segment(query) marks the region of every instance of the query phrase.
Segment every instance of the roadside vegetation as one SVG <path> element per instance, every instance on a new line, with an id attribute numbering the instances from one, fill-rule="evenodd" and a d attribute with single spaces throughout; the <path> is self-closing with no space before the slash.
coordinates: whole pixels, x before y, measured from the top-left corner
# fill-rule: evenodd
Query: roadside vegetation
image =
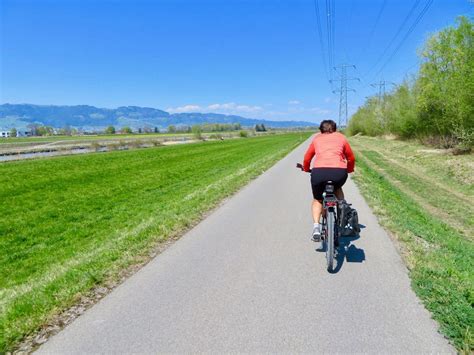
<path id="1" fill-rule="evenodd" d="M 358 171 L 355 178 L 363 193 L 382 222 L 398 241 L 410 273 L 414 290 L 439 323 L 442 331 L 453 343 L 460 352 L 469 353 L 474 352 L 474 206 L 474 156 L 472 152 L 474 148 L 474 23 L 466 17 L 459 17 L 456 27 L 449 27 L 430 37 L 420 52 L 421 63 L 418 73 L 413 77 L 407 79 L 388 93 L 369 97 L 352 117 L 347 129 L 358 159 Z"/>
<path id="2" fill-rule="evenodd" d="M 410 273 L 413 288 L 428 310 L 432 312 L 433 318 L 439 322 L 442 331 L 453 343 L 460 352 L 471 354 L 474 350 L 474 218 L 474 158 L 473 154 L 455 155 L 445 149 L 429 149 L 425 146 L 417 143 L 398 140 L 357 136 L 349 139 L 355 151 L 357 159 L 357 170 L 354 177 L 359 187 L 383 225 L 389 230 L 397 241 Z"/>
<path id="3" fill-rule="evenodd" d="M 27 335 L 35 331 L 76 302 L 91 289 L 119 278 L 122 270 L 144 262 L 161 242 L 181 234 L 202 217 L 204 213 L 276 162 L 309 137 L 309 133 L 294 133 L 221 141 L 214 141 L 139 150 L 13 162 L 0 164 L 0 268 L 0 352 L 11 350 Z"/>
<path id="4" fill-rule="evenodd" d="M 452 148 L 455 153 L 465 153 L 471 151 L 474 147 L 474 23 L 466 17 L 459 17 L 457 27 L 449 27 L 434 35 L 427 41 L 420 53 L 421 65 L 418 73 L 415 77 L 406 80 L 392 91 L 384 95 L 369 97 L 363 106 L 355 113 L 350 121 L 347 132 L 352 135 L 359 134 L 374 136 L 392 134 L 403 139 L 418 139 L 425 144 L 445 148 Z"/>
<path id="5" fill-rule="evenodd" d="M 8 138 L 0 140 L 4 144 L 0 144 L 0 162 L 48 157 L 75 154 L 83 154 L 97 152 L 104 152 L 118 150 L 127 150 L 185 143 L 192 143 L 202 140 L 219 140 L 257 136 L 289 133 L 291 130 L 275 130 L 259 132 L 251 130 L 203 132 L 197 125 L 192 133 L 141 134 L 107 135 L 65 136 L 52 136 L 40 138 L 36 137 Z"/>
<path id="6" fill-rule="evenodd" d="M 29 137 L 12 137 L 0 139 L 0 145 L 5 144 L 17 144 L 21 143 L 25 144 L 36 143 L 52 143 L 60 141 L 80 141 L 103 140 L 131 139 L 135 138 L 140 139 L 170 137 L 192 137 L 191 133 L 174 132 L 172 133 L 153 133 L 141 134 L 143 135 L 129 133 L 117 134 L 92 134 L 70 135 L 31 136 Z"/>
<path id="7" fill-rule="evenodd" d="M 279 132 L 302 131 L 315 128 L 313 127 L 283 128 L 277 129 L 272 128 L 267 129 L 264 124 L 257 124 L 253 127 L 242 127 L 240 123 L 223 124 L 219 123 L 203 123 L 205 124 L 187 125 L 170 125 L 164 129 L 157 127 L 146 126 L 135 130 L 128 126 L 124 126 L 120 128 L 111 125 L 100 131 L 83 131 L 73 127 L 67 126 L 63 128 L 55 128 L 51 126 L 45 126 L 37 124 L 30 124 L 26 130 L 19 131 L 15 128 L 10 129 L 10 136 L 5 138 L 0 139 L 0 144 L 17 143 L 28 143 L 37 142 L 48 143 L 65 140 L 92 140 L 99 139 L 101 140 L 121 138 L 148 138 L 174 136 L 196 136 L 200 139 L 203 132 L 207 136 L 221 135 L 232 136 L 243 130 L 254 133 L 261 132 Z M 17 135 L 20 131 L 22 136 Z"/>

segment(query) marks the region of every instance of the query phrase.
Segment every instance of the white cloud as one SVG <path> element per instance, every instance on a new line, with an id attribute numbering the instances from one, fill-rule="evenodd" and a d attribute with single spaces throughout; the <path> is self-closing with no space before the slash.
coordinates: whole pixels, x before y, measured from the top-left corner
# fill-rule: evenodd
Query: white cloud
<path id="1" fill-rule="evenodd" d="M 258 112 L 262 110 L 263 109 L 259 106 L 254 106 L 242 105 L 238 105 L 236 108 L 236 110 L 244 112 Z"/>
<path id="2" fill-rule="evenodd" d="M 167 112 L 174 113 L 183 113 L 194 112 L 198 112 L 202 110 L 201 106 L 197 105 L 190 104 L 182 106 L 173 108 L 171 107 L 166 109 Z"/>
<path id="3" fill-rule="evenodd" d="M 214 103 L 208 105 L 188 104 L 177 107 L 171 107 L 166 110 L 171 113 L 187 113 L 192 112 L 211 113 L 217 113 L 231 115 L 237 115 L 247 117 L 251 117 L 281 120 L 304 120 L 315 121 L 327 117 L 333 112 L 325 108 L 314 106 L 306 106 L 297 100 L 290 100 L 287 105 L 276 105 L 267 104 L 257 105 L 243 104 L 234 102 Z"/>
<path id="4" fill-rule="evenodd" d="M 210 110 L 231 110 L 236 108 L 237 104 L 232 102 L 230 103 L 225 103 L 221 104 L 217 103 L 209 105 L 207 108 Z"/>
<path id="5" fill-rule="evenodd" d="M 218 103 L 212 104 L 207 107 L 208 110 L 219 112 L 231 113 L 235 114 L 240 113 L 253 113 L 262 111 L 262 107 L 258 106 L 245 105 L 239 104 L 232 102 L 228 102 L 230 103 Z"/>
<path id="6" fill-rule="evenodd" d="M 194 104 L 188 104 L 183 106 L 175 107 L 170 107 L 165 110 L 171 113 L 178 113 L 201 112 L 211 112 L 227 114 L 233 114 L 240 115 L 258 113 L 262 113 L 264 109 L 260 106 L 252 105 L 238 104 L 234 102 L 229 102 L 227 103 L 217 103 L 211 104 L 207 106 L 202 106 Z"/>
<path id="7" fill-rule="evenodd" d="M 314 108 L 310 108 L 309 111 L 319 114 L 327 114 L 331 113 L 331 110 L 323 109 L 319 107 L 312 107 Z"/>
<path id="8" fill-rule="evenodd" d="M 313 107 L 309 108 L 300 106 L 296 107 L 289 107 L 288 110 L 289 113 L 299 113 L 304 114 L 302 113 L 311 114 L 316 114 L 325 115 L 331 113 L 331 111 L 326 109 L 323 109 L 319 107 Z"/>

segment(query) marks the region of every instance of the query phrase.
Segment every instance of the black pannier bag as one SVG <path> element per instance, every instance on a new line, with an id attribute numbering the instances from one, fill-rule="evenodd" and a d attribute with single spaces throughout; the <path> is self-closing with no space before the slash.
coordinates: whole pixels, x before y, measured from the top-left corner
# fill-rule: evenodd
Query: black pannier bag
<path id="1" fill-rule="evenodd" d="M 339 220 L 340 236 L 351 236 L 359 234 L 360 230 L 357 211 L 348 204 L 345 200 L 341 200 L 343 201 L 339 203 Z"/>

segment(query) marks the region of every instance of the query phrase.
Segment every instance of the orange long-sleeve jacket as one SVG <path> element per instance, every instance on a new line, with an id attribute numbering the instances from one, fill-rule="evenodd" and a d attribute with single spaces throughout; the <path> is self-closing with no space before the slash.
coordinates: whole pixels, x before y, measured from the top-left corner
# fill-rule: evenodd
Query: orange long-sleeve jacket
<path id="1" fill-rule="evenodd" d="M 305 171 L 309 172 L 312 159 L 315 157 L 313 168 L 346 168 L 348 173 L 352 173 L 354 171 L 355 163 L 355 157 L 351 148 L 345 136 L 338 132 L 317 134 L 305 153 L 303 167 Z"/>

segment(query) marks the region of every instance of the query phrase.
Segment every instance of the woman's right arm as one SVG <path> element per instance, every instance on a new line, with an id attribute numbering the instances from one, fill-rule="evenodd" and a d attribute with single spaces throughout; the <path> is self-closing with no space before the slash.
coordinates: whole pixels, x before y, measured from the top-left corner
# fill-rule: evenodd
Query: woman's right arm
<path id="1" fill-rule="evenodd" d="M 313 142 L 312 142 L 308 148 L 306 152 L 304 157 L 303 170 L 307 172 L 309 172 L 311 171 L 310 167 L 311 161 L 315 154 L 315 150 Z"/>

